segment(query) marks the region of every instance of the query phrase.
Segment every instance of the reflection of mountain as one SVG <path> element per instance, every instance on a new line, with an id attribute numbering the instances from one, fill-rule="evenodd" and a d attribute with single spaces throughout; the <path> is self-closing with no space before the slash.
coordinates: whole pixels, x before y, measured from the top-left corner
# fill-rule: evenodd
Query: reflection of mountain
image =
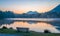
<path id="1" fill-rule="evenodd" d="M 0 25 L 7 24 L 11 24 L 15 22 L 12 20 L 1 20 L 0 23 Z"/>
<path id="2" fill-rule="evenodd" d="M 52 21 L 54 22 L 50 22 L 48 23 L 52 25 L 55 26 L 56 29 L 60 30 L 60 22 L 56 22 Z"/>

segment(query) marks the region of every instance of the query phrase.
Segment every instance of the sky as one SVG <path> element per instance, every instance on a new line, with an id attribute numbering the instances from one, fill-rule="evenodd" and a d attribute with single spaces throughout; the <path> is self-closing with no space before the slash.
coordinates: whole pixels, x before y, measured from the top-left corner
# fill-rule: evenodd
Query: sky
<path id="1" fill-rule="evenodd" d="M 8 11 L 13 11 L 15 13 L 22 14 L 20 13 L 25 13 L 29 11 L 36 11 L 40 13 L 43 13 L 51 10 L 56 7 L 56 6 L 60 4 L 60 0 L 0 0 L 0 10 L 6 11 L 10 10 Z"/>

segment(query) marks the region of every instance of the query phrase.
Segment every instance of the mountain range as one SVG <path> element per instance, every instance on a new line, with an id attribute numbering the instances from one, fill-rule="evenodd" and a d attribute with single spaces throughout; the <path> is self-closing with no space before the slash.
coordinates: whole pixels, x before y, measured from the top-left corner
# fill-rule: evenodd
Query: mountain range
<path id="1" fill-rule="evenodd" d="M 53 9 L 47 12 L 43 13 L 39 13 L 36 11 L 29 11 L 26 13 L 20 14 L 16 14 L 11 11 L 1 11 L 0 9 L 0 19 L 5 18 L 60 18 L 60 4 Z"/>
<path id="2" fill-rule="evenodd" d="M 21 17 L 26 18 L 60 18 L 60 4 L 53 9 L 47 12 L 43 13 L 39 13 L 36 11 L 29 11 L 26 13 L 20 14 L 20 16 L 18 17 L 23 18 Z"/>

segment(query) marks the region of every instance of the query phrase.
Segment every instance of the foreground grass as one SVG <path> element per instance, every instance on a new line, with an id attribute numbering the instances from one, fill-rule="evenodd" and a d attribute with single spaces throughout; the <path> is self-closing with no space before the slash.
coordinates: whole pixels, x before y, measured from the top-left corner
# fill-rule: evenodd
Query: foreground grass
<path id="1" fill-rule="evenodd" d="M 17 32 L 16 30 L 10 29 L 0 29 L 0 33 L 11 34 L 21 34 L 25 36 L 60 36 L 60 34 L 56 33 L 40 33 L 32 31 L 28 32 L 29 33 L 23 32 Z"/>
<path id="2" fill-rule="evenodd" d="M 32 31 L 28 32 L 30 33 L 20 33 L 25 35 L 23 36 L 60 36 L 60 34 L 56 33 L 40 33 Z"/>
<path id="3" fill-rule="evenodd" d="M 5 33 L 12 34 L 16 33 L 16 30 L 10 29 L 0 29 L 0 33 Z"/>

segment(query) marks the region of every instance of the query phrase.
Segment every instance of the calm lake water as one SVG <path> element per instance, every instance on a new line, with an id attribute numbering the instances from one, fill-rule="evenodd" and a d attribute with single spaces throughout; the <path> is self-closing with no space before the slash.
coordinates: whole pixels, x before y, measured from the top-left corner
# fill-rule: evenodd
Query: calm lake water
<path id="1" fill-rule="evenodd" d="M 8 27 L 9 28 L 12 27 L 13 29 L 16 29 L 16 27 L 26 27 L 26 28 L 29 28 L 30 31 L 35 31 L 35 32 L 44 32 L 44 30 L 46 30 L 46 29 L 49 30 L 51 33 L 60 33 L 60 21 L 57 19 L 54 20 L 54 19 L 48 19 L 48 21 L 45 22 L 45 19 L 40 19 L 40 21 L 38 20 L 36 21 L 36 19 L 31 21 L 31 20 L 29 20 L 29 19 L 27 20 L 27 19 L 22 19 L 22 20 L 20 20 L 22 18 L 18 19 L 17 17 L 15 21 L 15 17 L 14 20 L 13 19 L 9 19 L 9 20 L 0 20 L 0 28 L 2 28 L 4 26 Z M 41 20 L 44 20 L 44 21 L 41 21 Z M 46 19 L 47 20 L 47 19 Z M 50 20 L 50 21 L 49 21 Z"/>
<path id="2" fill-rule="evenodd" d="M 17 34 L 4 34 L 0 33 L 0 36 L 17 36 Z M 21 34 L 21 36 L 22 36 L 22 35 Z"/>

